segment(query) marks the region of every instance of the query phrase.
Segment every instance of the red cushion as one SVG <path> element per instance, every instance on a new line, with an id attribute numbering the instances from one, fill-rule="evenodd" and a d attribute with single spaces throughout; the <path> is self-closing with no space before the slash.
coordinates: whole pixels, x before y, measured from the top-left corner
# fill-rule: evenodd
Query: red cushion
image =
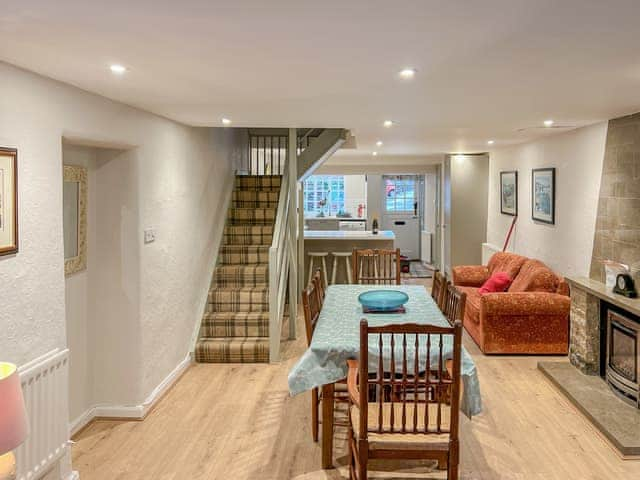
<path id="1" fill-rule="evenodd" d="M 503 272 L 498 272 L 491 275 L 487 281 L 480 287 L 479 292 L 481 294 L 493 293 L 506 291 L 509 287 L 512 281 L 511 277 L 507 273 Z"/>

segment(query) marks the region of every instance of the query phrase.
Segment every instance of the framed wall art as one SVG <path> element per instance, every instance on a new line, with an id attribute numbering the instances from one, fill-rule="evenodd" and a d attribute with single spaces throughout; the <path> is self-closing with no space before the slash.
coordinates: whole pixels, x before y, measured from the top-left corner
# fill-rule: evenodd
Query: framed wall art
<path id="1" fill-rule="evenodd" d="M 518 200 L 517 176 L 517 171 L 505 171 L 500 173 L 500 188 L 501 202 L 500 200 L 501 213 L 506 215 L 517 216 Z"/>
<path id="2" fill-rule="evenodd" d="M 0 147 L 0 255 L 8 255 L 18 252 L 18 198 L 17 189 L 18 185 L 17 180 L 17 150 L 15 149 Z"/>
<path id="3" fill-rule="evenodd" d="M 555 168 L 532 169 L 532 219 L 535 221 L 550 224 L 555 224 Z"/>
<path id="4" fill-rule="evenodd" d="M 87 261 L 87 192 L 88 188 L 87 181 L 87 171 L 86 167 L 64 165 L 63 204 L 63 224 L 64 242 L 65 274 L 69 275 L 86 269 Z"/>

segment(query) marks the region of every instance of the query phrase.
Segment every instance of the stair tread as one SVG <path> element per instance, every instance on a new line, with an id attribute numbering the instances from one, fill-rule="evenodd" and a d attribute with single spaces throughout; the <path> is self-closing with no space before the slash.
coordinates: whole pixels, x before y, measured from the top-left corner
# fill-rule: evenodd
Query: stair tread
<path id="1" fill-rule="evenodd" d="M 217 363 L 252 363 L 256 362 L 260 363 L 269 361 L 269 337 L 228 337 L 224 338 L 210 337 L 202 337 L 197 341 L 195 351 L 196 361 L 200 362 Z"/>

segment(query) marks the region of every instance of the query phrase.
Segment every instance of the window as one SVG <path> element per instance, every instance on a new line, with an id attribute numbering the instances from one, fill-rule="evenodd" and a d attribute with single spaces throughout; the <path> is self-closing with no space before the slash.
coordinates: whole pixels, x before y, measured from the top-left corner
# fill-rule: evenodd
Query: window
<path id="1" fill-rule="evenodd" d="M 384 176 L 383 178 L 385 193 L 385 210 L 388 212 L 413 212 L 415 202 L 417 202 L 416 188 L 417 184 L 415 176 Z"/>
<path id="2" fill-rule="evenodd" d="M 304 181 L 304 210 L 305 216 L 334 216 L 340 211 L 344 210 L 345 203 L 344 176 L 336 175 L 313 175 Z"/>

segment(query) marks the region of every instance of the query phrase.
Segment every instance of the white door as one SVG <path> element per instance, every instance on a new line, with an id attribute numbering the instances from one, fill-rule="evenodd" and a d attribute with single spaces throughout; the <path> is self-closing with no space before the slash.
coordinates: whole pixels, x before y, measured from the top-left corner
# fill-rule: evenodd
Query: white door
<path id="1" fill-rule="evenodd" d="M 420 198 L 420 190 L 422 183 L 418 175 L 385 175 L 382 180 L 383 196 L 383 212 L 381 226 L 382 230 L 390 230 L 394 232 L 396 237 L 395 246 L 401 250 L 401 254 L 412 260 L 420 258 L 420 233 L 421 227 Z"/>

